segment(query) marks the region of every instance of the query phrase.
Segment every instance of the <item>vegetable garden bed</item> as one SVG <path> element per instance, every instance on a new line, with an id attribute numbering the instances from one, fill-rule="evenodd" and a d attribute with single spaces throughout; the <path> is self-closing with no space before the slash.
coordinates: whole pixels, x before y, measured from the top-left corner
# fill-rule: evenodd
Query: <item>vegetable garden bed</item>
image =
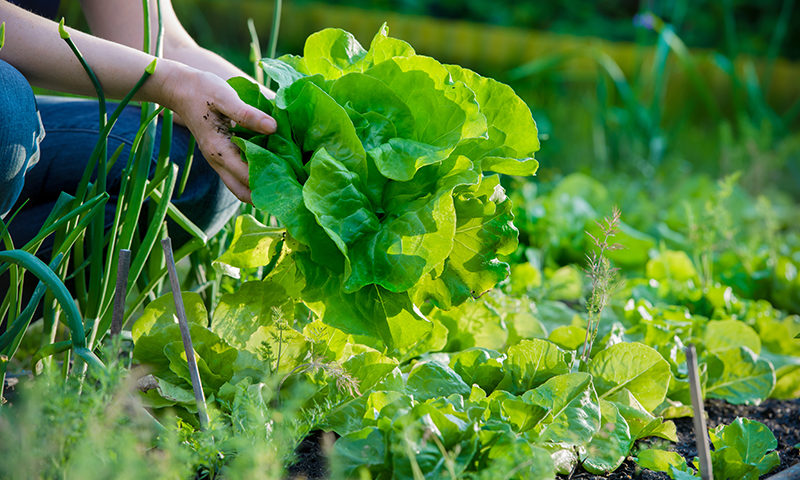
<path id="1" fill-rule="evenodd" d="M 770 194 L 755 200 L 730 177 L 716 183 L 702 177 L 662 179 L 665 195 L 620 173 L 605 183 L 578 173 L 551 183 L 531 183 L 539 142 L 531 111 L 509 87 L 456 65 L 444 65 L 395 38 L 383 26 L 366 49 L 344 30 L 326 29 L 308 37 L 303 54 L 260 61 L 277 88 L 276 99 L 265 99 L 257 86 L 242 78 L 230 80 L 242 99 L 276 117 L 279 131 L 267 138 L 236 127 L 232 134 L 250 168 L 254 208 L 236 219 L 228 243 L 196 271 L 201 287 L 181 293 L 176 275 L 171 276 L 172 293 L 151 300 L 133 319 L 129 334 L 99 345 L 111 320 L 109 296 L 98 303 L 88 348 L 83 323 L 65 288 L 58 291 L 69 314 L 70 338 L 57 343 L 58 324 L 25 361 L 46 371 L 16 415 L 0 415 L 0 430 L 20 432 L 20 445 L 0 444 L 4 458 L 21 458 L 14 474 L 33 477 L 80 472 L 169 470 L 205 478 L 252 478 L 253 472 L 279 479 L 285 472 L 322 478 L 328 458 L 331 478 L 415 479 L 462 478 L 627 478 L 646 466 L 643 478 L 697 479 L 686 418 L 694 413 L 685 346 L 697 345 L 700 387 L 709 408 L 714 469 L 719 478 L 757 478 L 797 460 L 797 398 L 800 391 L 800 301 L 798 209 L 784 194 Z M 11 356 L 17 352 L 35 303 L 15 319 Z M 3 257 L 35 267 L 43 278 L 51 270 L 18 251 Z M 152 291 L 164 275 L 160 256 L 144 286 Z M 756 418 L 761 412 L 769 423 L 733 418 L 738 412 Z M 152 225 L 162 224 L 168 209 L 165 201 Z M 130 378 L 127 361 L 147 369 Z M 164 262 L 173 274 L 172 251 L 165 249 Z M 47 418 L 46 425 L 21 423 L 30 418 Z M 151 249 L 159 229 L 145 237 Z M 300 463 L 290 453 L 300 443 Z M 177 178 L 164 167 L 173 187 Z M 144 253 L 135 270 L 144 270 Z"/>
<path id="2" fill-rule="evenodd" d="M 730 424 L 738 417 L 759 421 L 768 427 L 777 437 L 777 450 L 781 460 L 780 465 L 766 477 L 774 475 L 800 463 L 800 455 L 797 448 L 800 443 L 800 399 L 792 400 L 768 400 L 757 406 L 732 405 L 720 400 L 711 400 L 707 402 L 705 408 L 709 418 L 709 428 Z M 335 436 L 329 433 L 326 439 L 324 432 L 316 431 L 302 442 L 296 451 L 298 460 L 288 468 L 290 478 L 299 479 L 305 478 L 312 480 L 327 478 L 329 472 L 324 443 L 335 441 Z M 570 476 L 561 476 L 561 478 L 592 480 L 625 480 L 635 478 L 645 480 L 670 480 L 668 473 L 643 469 L 629 457 L 613 472 L 603 475 L 592 474 L 580 468 Z M 697 455 L 694 432 L 691 418 L 685 417 L 675 420 L 679 441 L 671 448 L 682 456 L 687 462 L 691 462 Z M 637 447 L 644 448 L 652 441 L 643 441 Z"/>

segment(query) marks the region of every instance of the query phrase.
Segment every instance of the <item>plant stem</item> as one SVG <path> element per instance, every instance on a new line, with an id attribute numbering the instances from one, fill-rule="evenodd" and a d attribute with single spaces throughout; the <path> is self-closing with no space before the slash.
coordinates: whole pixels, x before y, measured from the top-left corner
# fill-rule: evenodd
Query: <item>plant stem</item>
<path id="1" fill-rule="evenodd" d="M 274 9 L 271 29 L 268 46 L 268 54 L 269 58 L 275 58 L 281 18 L 282 6 L 282 0 L 275 0 L 274 5 Z M 266 86 L 269 89 L 271 84 L 271 79 L 267 79 Z"/>
<path id="2" fill-rule="evenodd" d="M 255 27 L 255 24 L 252 18 L 248 18 L 247 23 L 248 28 L 251 39 L 251 62 L 253 63 L 254 73 L 254 77 L 259 84 L 264 84 L 264 78 L 263 71 L 259 66 L 259 62 L 262 57 L 261 47 Z"/>

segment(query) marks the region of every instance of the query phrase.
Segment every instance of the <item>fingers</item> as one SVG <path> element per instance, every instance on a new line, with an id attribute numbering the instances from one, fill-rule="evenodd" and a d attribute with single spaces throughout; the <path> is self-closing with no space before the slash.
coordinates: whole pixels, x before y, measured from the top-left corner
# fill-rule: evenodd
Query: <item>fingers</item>
<path id="1" fill-rule="evenodd" d="M 212 167 L 217 172 L 224 183 L 241 201 L 250 203 L 250 194 L 248 165 L 242 160 L 238 148 L 232 143 L 227 135 L 220 135 L 212 141 L 201 146 L 204 156 Z"/>
<path id="2" fill-rule="evenodd" d="M 276 121 L 267 114 L 256 108 L 246 104 L 237 98 L 236 100 L 238 104 L 235 108 L 226 109 L 224 105 L 218 105 L 218 108 L 221 113 L 227 116 L 239 125 L 254 131 L 265 134 L 271 134 L 275 132 L 277 128 Z"/>
<path id="3" fill-rule="evenodd" d="M 264 134 L 271 134 L 276 131 L 277 125 L 274 119 L 259 109 L 243 102 L 232 88 L 219 78 L 211 74 L 192 77 L 201 84 L 191 91 L 205 93 L 198 95 L 183 94 L 180 98 L 184 101 L 175 110 L 179 111 L 197 140 L 200 149 L 206 159 L 232 193 L 243 202 L 251 202 L 249 183 L 248 165 L 241 157 L 239 150 L 231 141 L 231 121 L 247 129 Z"/>
<path id="4" fill-rule="evenodd" d="M 252 203 L 251 192 L 248 185 L 241 182 L 229 172 L 224 170 L 219 170 L 218 173 L 222 181 L 235 196 L 241 201 L 247 203 Z"/>

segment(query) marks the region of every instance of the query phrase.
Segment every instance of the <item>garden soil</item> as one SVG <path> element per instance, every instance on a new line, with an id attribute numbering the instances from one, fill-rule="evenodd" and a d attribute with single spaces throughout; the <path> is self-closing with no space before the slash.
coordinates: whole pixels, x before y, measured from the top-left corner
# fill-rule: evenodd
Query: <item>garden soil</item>
<path id="1" fill-rule="evenodd" d="M 764 423 L 773 433 L 777 439 L 781 463 L 779 467 L 761 478 L 765 478 L 800 462 L 800 451 L 797 446 L 800 441 L 800 399 L 783 401 L 768 399 L 757 406 L 739 405 L 732 405 L 720 400 L 711 399 L 706 401 L 705 407 L 708 415 L 708 427 L 712 428 L 722 424 L 729 424 L 738 417 L 744 417 Z M 332 440 L 331 434 L 316 431 L 307 437 L 296 450 L 297 462 L 289 468 L 290 480 L 314 480 L 327 478 L 327 465 L 324 454 L 323 444 Z M 635 479 L 650 480 L 669 480 L 669 476 L 665 473 L 643 470 L 629 457 L 616 471 L 606 475 L 594 475 L 579 468 L 570 476 L 559 477 L 564 480 L 611 480 Z M 644 448 L 651 446 L 675 450 L 691 462 L 696 455 L 695 439 L 692 419 L 687 417 L 675 419 L 679 441 L 676 445 L 666 441 L 653 443 L 650 439 L 640 442 L 639 447 Z"/>

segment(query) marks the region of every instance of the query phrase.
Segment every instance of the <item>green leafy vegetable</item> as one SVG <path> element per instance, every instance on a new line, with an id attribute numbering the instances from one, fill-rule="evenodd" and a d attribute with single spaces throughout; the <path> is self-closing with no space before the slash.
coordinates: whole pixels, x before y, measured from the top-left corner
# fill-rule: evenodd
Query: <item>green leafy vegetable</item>
<path id="1" fill-rule="evenodd" d="M 236 218 L 233 238 L 231 244 L 224 254 L 217 259 L 218 262 L 239 268 L 254 268 L 268 265 L 273 258 L 278 254 L 285 236 L 285 229 L 265 226 L 249 215 L 242 215 Z"/>
<path id="2" fill-rule="evenodd" d="M 638 452 L 635 460 L 637 464 L 644 468 L 656 471 L 668 473 L 673 480 L 675 477 L 672 473 L 672 468 L 689 473 L 690 471 L 685 459 L 679 454 L 675 452 L 657 449 L 646 449 Z"/>
<path id="3" fill-rule="evenodd" d="M 611 402 L 600 400 L 601 414 L 601 428 L 594 436 L 587 447 L 587 456 L 584 461 L 584 468 L 593 473 L 603 473 L 612 471 L 619 467 L 627 455 L 633 443 L 633 439 L 627 423 L 617 407 Z"/>
<path id="4" fill-rule="evenodd" d="M 589 371 L 593 376 L 598 393 L 603 398 L 614 399 L 615 394 L 620 394 L 624 388 L 648 411 L 652 411 L 662 403 L 666 395 L 671 376 L 669 365 L 657 351 L 643 344 L 633 342 L 616 344 L 598 353 L 589 364 Z"/>
<path id="5" fill-rule="evenodd" d="M 434 361 L 417 364 L 408 375 L 407 384 L 407 391 L 417 399 L 421 401 L 433 398 L 447 396 L 453 394 L 459 394 L 466 395 L 470 393 L 470 388 L 453 370 L 446 366 Z"/>
<path id="6" fill-rule="evenodd" d="M 384 26 L 366 50 L 344 30 L 328 29 L 309 36 L 302 57 L 289 56 L 261 61 L 264 71 L 279 84 L 274 102 L 267 100 L 240 78 L 230 82 L 243 100 L 267 111 L 278 119 L 279 131 L 268 137 L 243 135 L 234 139 L 249 164 L 254 206 L 276 216 L 296 244 L 293 255 L 305 277 L 306 285 L 301 297 L 315 308 L 325 322 L 350 333 L 372 337 L 402 356 L 420 348 L 419 337 L 438 343 L 433 325 L 412 308 L 428 301 L 441 308 L 451 308 L 471 297 L 478 297 L 508 276 L 509 268 L 498 256 L 512 253 L 517 247 L 517 231 L 512 222 L 511 203 L 493 172 L 515 175 L 534 175 L 538 165 L 532 154 L 539 148 L 536 126 L 527 105 L 507 86 L 460 67 L 443 65 L 431 58 L 417 55 L 407 43 L 389 37 Z M 259 256 L 268 243 L 245 245 L 242 232 L 237 240 L 237 251 L 219 260 L 255 264 L 242 256 Z"/>
<path id="7" fill-rule="evenodd" d="M 601 411 L 595 390 L 592 384 L 590 375 L 583 373 L 569 373 L 552 377 L 539 387 L 526 393 L 521 399 L 546 410 L 545 416 L 532 431 L 535 435 L 536 441 L 544 443 L 553 443 L 582 446 L 587 444 L 600 428 L 601 424 Z"/>
<path id="8" fill-rule="evenodd" d="M 726 480 L 740 479 L 745 480 L 756 479 L 769 472 L 780 464 L 780 459 L 778 453 L 774 451 L 777 447 L 777 441 L 771 431 L 762 423 L 748 419 L 738 418 L 729 425 L 722 425 L 710 431 L 710 438 L 714 446 L 714 450 L 711 455 L 715 478 Z"/>
<path id="9" fill-rule="evenodd" d="M 564 353 L 553 343 L 539 339 L 523 340 L 523 341 L 509 348 L 507 352 L 507 358 L 504 362 L 506 375 L 498 387 L 516 393 L 523 393 L 540 385 L 552 377 L 570 372 Z"/>
<path id="10" fill-rule="evenodd" d="M 706 389 L 706 396 L 723 399 L 734 404 L 758 403 L 769 395 L 775 384 L 775 373 L 773 365 L 768 361 L 761 359 L 746 347 L 739 347 L 724 350 L 711 355 L 708 361 L 708 383 Z"/>

